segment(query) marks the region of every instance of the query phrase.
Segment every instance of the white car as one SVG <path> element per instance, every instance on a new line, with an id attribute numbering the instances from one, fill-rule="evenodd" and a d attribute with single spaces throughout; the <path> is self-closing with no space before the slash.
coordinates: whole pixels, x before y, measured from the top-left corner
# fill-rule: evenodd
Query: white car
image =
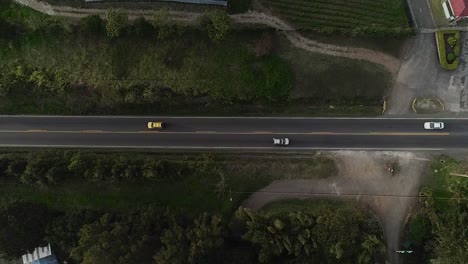
<path id="1" fill-rule="evenodd" d="M 444 127 L 444 123 L 442 122 L 426 122 L 424 123 L 424 127 L 426 130 L 430 130 L 443 129 Z"/>
<path id="2" fill-rule="evenodd" d="M 273 138 L 273 144 L 276 145 L 282 145 L 284 146 L 289 145 L 290 141 L 289 138 Z"/>

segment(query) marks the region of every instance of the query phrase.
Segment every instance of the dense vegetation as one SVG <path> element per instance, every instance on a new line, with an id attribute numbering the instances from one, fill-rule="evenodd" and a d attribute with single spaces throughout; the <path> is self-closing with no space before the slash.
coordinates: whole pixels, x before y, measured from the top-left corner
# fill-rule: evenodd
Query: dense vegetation
<path id="1" fill-rule="evenodd" d="M 304 222 L 299 221 L 300 215 L 290 215 L 291 206 L 279 207 L 275 204 L 258 213 L 241 208 L 233 214 L 245 197 L 277 178 L 303 178 L 310 174 L 325 178 L 336 170 L 334 163 L 325 157 L 310 157 L 306 160 L 271 160 L 267 158 L 236 158 L 213 155 L 180 156 L 180 154 L 128 153 L 119 154 L 76 151 L 47 151 L 34 152 L 13 152 L 0 154 L 0 255 L 14 258 L 37 246 L 51 243 L 60 259 L 73 263 L 247 263 L 265 262 L 265 249 L 261 249 L 262 243 L 271 243 L 289 234 L 289 240 L 296 249 L 294 254 L 285 247 L 276 253 L 268 254 L 268 258 L 277 263 L 290 263 L 305 257 L 330 258 L 326 263 L 343 263 L 342 259 L 363 259 L 365 263 L 382 249 L 371 244 L 380 241 L 381 235 L 375 221 L 368 218 L 365 211 L 352 204 L 325 203 L 312 207 L 314 203 L 295 205 L 294 211 L 304 216 Z M 280 218 L 284 227 L 278 235 L 265 236 L 260 241 L 255 234 L 269 229 L 272 222 L 278 223 Z M 360 243 L 366 242 L 355 237 L 360 233 L 364 234 L 363 239 L 371 238 L 369 254 L 361 256 L 364 249 Z M 358 243 L 354 249 L 347 241 L 354 241 Z M 308 236 L 303 239 L 301 234 L 310 233 Z M 328 253 L 332 248 L 339 251 Z M 335 227 L 346 226 L 345 230 Z"/>
<path id="2" fill-rule="evenodd" d="M 90 208 L 98 210 L 113 208 L 113 210 L 124 211 L 134 208 L 135 204 L 141 205 L 162 204 L 190 215 L 195 215 L 206 211 L 211 212 L 216 211 L 226 215 L 231 214 L 239 202 L 246 198 L 250 192 L 255 191 L 276 179 L 303 179 L 313 177 L 328 177 L 336 174 L 336 165 L 332 159 L 325 157 L 307 157 L 303 159 L 293 159 L 266 157 L 242 157 L 238 155 L 209 155 L 172 153 L 172 154 L 144 153 L 98 153 L 82 151 L 49 151 L 0 153 L 0 199 L 7 200 L 21 199 L 27 201 L 44 203 L 51 208 L 64 211 L 73 208 Z"/>
<path id="3" fill-rule="evenodd" d="M 252 211 L 241 208 L 237 212 L 234 226 L 227 225 L 229 220 L 219 215 L 203 213 L 190 219 L 172 211 L 153 206 L 144 207 L 124 213 L 77 209 L 64 212 L 50 210 L 33 204 L 20 202 L 9 202 L 0 209 L 0 250 L 0 254 L 11 257 L 16 257 L 33 247 L 31 243 L 42 244 L 50 242 L 60 258 L 72 263 L 92 264 L 97 263 L 109 264 L 128 263 L 237 263 L 264 263 L 268 261 L 276 263 L 302 263 L 303 259 L 313 260 L 317 263 L 347 263 L 353 259 L 360 262 L 348 263 L 367 263 L 383 252 L 380 230 L 363 210 L 351 204 L 327 203 L 312 209 L 305 207 L 293 213 L 284 212 Z M 24 236 L 26 230 L 35 231 L 33 236 Z M 36 217 L 41 217 L 40 221 L 33 221 Z M 21 228 L 28 224 L 27 230 Z M 359 236 L 362 231 L 365 235 Z"/>
<path id="4" fill-rule="evenodd" d="M 22 99 L 22 104 L 31 104 L 52 113 L 54 106 L 60 112 L 81 113 L 100 112 L 134 107 L 147 108 L 157 111 L 175 104 L 185 103 L 185 99 L 207 103 L 273 103 L 286 100 L 293 84 L 292 75 L 286 63 L 271 53 L 263 56 L 256 56 L 249 46 L 261 36 L 259 31 L 236 32 L 230 33 L 230 19 L 225 13 L 218 11 L 209 12 L 202 20 L 199 27 L 190 27 L 172 22 L 163 11 L 150 23 L 141 18 L 129 25 L 127 14 L 111 9 L 105 22 L 96 16 L 84 18 L 79 25 L 68 24 L 58 19 L 26 12 L 24 22 L 16 21 L 14 16 L 6 12 L 2 16 L 5 23 L 19 26 L 15 32 L 21 34 L 13 40 L 7 38 L 0 42 L 0 54 L 2 58 L 0 82 L 3 112 L 12 112 L 22 106 L 19 100 L 6 100 L 12 98 Z M 2 0 L 2 9 L 9 5 Z M 29 24 L 30 19 L 39 23 Z"/>
<path id="5" fill-rule="evenodd" d="M 223 12 L 214 11 L 203 17 L 197 26 L 189 26 L 171 21 L 164 10 L 157 13 L 151 21 L 140 18 L 130 22 L 120 10 L 111 10 L 105 20 L 97 16 L 86 17 L 74 24 L 59 18 L 44 15 L 5 0 L 0 1 L 0 113 L 15 114 L 110 114 L 199 114 L 222 115 L 227 114 L 272 115 L 311 114 L 322 115 L 330 112 L 335 115 L 357 113 L 371 115 L 379 112 L 380 100 L 391 82 L 388 73 L 381 67 L 362 61 L 345 59 L 306 52 L 295 52 L 285 55 L 283 51 L 291 49 L 291 44 L 280 39 L 275 32 L 268 30 L 241 30 L 231 27 L 230 19 Z"/>
<path id="6" fill-rule="evenodd" d="M 339 203 L 327 201 L 311 201 L 288 200 L 269 204 L 261 213 L 242 208 L 236 212 L 237 219 L 241 220 L 244 231 L 243 238 L 249 241 L 258 248 L 258 260 L 262 263 L 308 263 L 312 260 L 316 263 L 343 263 L 356 264 L 373 263 L 383 255 L 385 248 L 380 228 L 376 220 L 369 216 L 366 211 L 354 204 Z"/>
<path id="7" fill-rule="evenodd" d="M 377 1 L 365 0 L 355 0 L 351 1 L 331 0 L 263 0 L 262 2 L 267 6 L 271 7 L 273 11 L 294 24 L 297 29 L 304 30 L 311 30 L 326 33 L 340 32 L 355 35 L 366 35 L 368 34 L 380 36 L 397 36 L 411 34 L 412 30 L 408 29 L 408 22 L 404 7 L 403 1 L 399 0 L 381 0 Z"/>
<path id="8" fill-rule="evenodd" d="M 466 177 L 468 170 L 467 164 L 445 156 L 434 161 L 431 168 L 433 172 L 429 185 L 423 188 L 421 193 L 425 198 L 421 200 L 421 209 L 413 216 L 407 229 L 407 237 L 409 242 L 411 242 L 411 249 L 415 250 L 414 254 L 407 257 L 407 263 L 439 263 L 464 264 L 468 258 L 468 180 Z"/>

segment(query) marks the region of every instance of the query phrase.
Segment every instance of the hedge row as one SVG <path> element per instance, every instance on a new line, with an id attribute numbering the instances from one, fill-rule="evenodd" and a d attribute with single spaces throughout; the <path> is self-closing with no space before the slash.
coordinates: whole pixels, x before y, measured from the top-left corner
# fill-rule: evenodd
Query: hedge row
<path id="1" fill-rule="evenodd" d="M 67 151 L 57 151 L 45 151 L 26 153 L 8 153 L 0 154 L 0 174 L 3 178 L 16 180 L 21 183 L 32 184 L 37 184 L 41 186 L 45 186 L 52 185 L 65 180 L 78 179 L 90 182 L 151 181 L 171 181 L 182 177 L 186 177 L 196 175 L 205 175 L 216 172 L 216 165 L 210 158 L 205 158 L 198 160 L 181 160 L 157 159 L 150 155 L 118 154 L 100 154 L 89 152 Z"/>
<path id="2" fill-rule="evenodd" d="M 438 49 L 439 60 L 441 67 L 447 70 L 454 70 L 458 68 L 459 61 L 460 43 L 460 32 L 455 30 L 445 30 L 441 31 L 435 32 L 436 36 L 436 40 Z M 453 43 L 448 43 L 445 38 L 445 35 L 450 35 L 449 39 L 452 39 Z M 453 52 L 449 51 L 453 50 Z"/>

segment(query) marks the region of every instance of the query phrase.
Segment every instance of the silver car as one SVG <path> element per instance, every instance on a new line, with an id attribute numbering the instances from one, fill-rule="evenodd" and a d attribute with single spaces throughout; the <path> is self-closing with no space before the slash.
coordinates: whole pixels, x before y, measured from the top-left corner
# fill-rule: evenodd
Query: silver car
<path id="1" fill-rule="evenodd" d="M 427 130 L 435 130 L 444 129 L 444 123 L 442 122 L 425 122 L 424 124 L 424 128 Z"/>
<path id="2" fill-rule="evenodd" d="M 273 144 L 276 145 L 282 145 L 284 146 L 289 145 L 290 141 L 289 138 L 273 138 Z"/>

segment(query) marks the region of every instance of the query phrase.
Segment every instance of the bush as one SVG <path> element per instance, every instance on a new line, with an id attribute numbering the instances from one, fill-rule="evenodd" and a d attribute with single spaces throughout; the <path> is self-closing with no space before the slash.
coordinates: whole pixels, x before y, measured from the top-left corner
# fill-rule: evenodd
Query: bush
<path id="1" fill-rule="evenodd" d="M 458 45 L 460 37 L 460 31 L 452 30 L 440 30 L 435 33 L 437 43 L 439 60 L 441 67 L 447 70 L 454 70 L 458 67 L 459 61 L 457 54 L 459 54 L 460 50 L 460 45 Z M 455 45 L 451 49 L 451 51 L 447 49 L 450 46 L 449 39 L 453 38 L 456 40 L 450 40 L 451 43 Z M 446 41 L 446 35 L 450 36 Z"/>
<path id="2" fill-rule="evenodd" d="M 447 40 L 447 42 L 452 48 L 456 45 L 457 41 L 456 38 L 452 36 L 453 37 L 449 37 Z"/>
<path id="3" fill-rule="evenodd" d="M 128 19 L 128 14 L 121 11 L 112 9 L 109 9 L 106 16 L 107 21 L 106 24 L 106 28 L 107 36 L 110 38 L 116 38 L 120 36 L 128 27 L 129 24 Z"/>
<path id="4" fill-rule="evenodd" d="M 216 42 L 220 41 L 225 39 L 231 29 L 231 25 L 232 23 L 231 19 L 226 12 L 218 10 L 212 11 L 203 16 L 201 20 L 201 25 L 204 31 L 206 31 L 210 39 Z"/>
<path id="5" fill-rule="evenodd" d="M 449 63 L 452 63 L 456 58 L 456 57 L 454 53 L 451 53 L 447 54 L 447 59 Z"/>

